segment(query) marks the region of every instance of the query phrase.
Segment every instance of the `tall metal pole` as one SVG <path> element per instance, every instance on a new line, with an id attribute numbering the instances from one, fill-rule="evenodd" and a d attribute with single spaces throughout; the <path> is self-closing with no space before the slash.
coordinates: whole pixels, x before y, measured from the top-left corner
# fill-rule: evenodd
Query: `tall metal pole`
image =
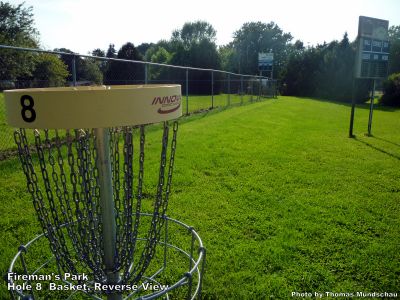
<path id="1" fill-rule="evenodd" d="M 373 79 L 373 86 L 371 95 L 370 110 L 369 114 L 368 131 L 368 136 L 369 136 L 373 135 L 371 133 L 372 122 L 373 112 L 374 101 L 375 89 L 376 80 L 374 79 Z"/>
<path id="2" fill-rule="evenodd" d="M 188 84 L 189 86 L 188 74 L 189 70 L 187 68 L 186 71 L 186 115 L 188 115 L 188 108 L 189 104 L 188 99 Z"/>
<path id="3" fill-rule="evenodd" d="M 352 92 L 352 103 L 351 110 L 350 121 L 349 134 L 349 138 L 351 138 L 355 137 L 353 133 L 354 118 L 355 110 L 355 80 L 353 77 Z"/>
<path id="4" fill-rule="evenodd" d="M 212 99 L 212 103 L 211 108 L 214 108 L 214 73 L 215 72 L 211 71 L 211 85 Z"/>
<path id="5" fill-rule="evenodd" d="M 97 163 L 99 184 L 102 227 L 103 251 L 104 252 L 103 261 L 106 268 L 107 284 L 117 284 L 120 278 L 118 272 L 114 272 L 115 267 L 115 263 L 114 259 L 116 251 L 116 232 L 115 209 L 113 197 L 113 188 L 110 157 L 110 134 L 108 128 L 96 128 L 94 130 L 97 153 Z M 106 296 L 108 300 L 122 300 L 122 294 L 111 294 Z"/>

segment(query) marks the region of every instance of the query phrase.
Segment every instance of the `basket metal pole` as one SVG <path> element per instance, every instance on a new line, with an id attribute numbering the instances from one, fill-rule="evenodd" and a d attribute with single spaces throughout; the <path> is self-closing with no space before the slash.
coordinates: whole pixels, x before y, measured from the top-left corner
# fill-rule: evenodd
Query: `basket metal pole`
<path id="1" fill-rule="evenodd" d="M 110 134 L 108 128 L 96 128 L 94 131 L 98 158 L 97 159 L 98 176 L 99 180 L 100 198 L 101 211 L 104 258 L 103 258 L 106 269 L 107 279 L 107 284 L 117 284 L 119 281 L 119 273 L 114 271 L 115 267 L 115 263 L 114 259 L 116 251 L 116 226 L 113 193 L 112 175 L 111 171 L 110 152 Z M 111 294 L 106 296 L 108 300 L 118 300 L 122 299 L 122 294 Z"/>

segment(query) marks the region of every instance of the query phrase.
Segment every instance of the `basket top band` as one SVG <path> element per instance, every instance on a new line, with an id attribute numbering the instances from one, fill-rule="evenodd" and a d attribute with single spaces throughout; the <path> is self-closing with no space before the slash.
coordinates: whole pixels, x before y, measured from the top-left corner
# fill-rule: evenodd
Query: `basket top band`
<path id="1" fill-rule="evenodd" d="M 120 86 L 71 87 L 26 89 L 4 91 L 7 117 L 7 121 L 9 125 L 20 128 L 59 129 L 90 128 L 100 128 L 138 125 L 161 122 L 178 118 L 182 115 L 181 98 L 181 85 L 125 85 Z"/>

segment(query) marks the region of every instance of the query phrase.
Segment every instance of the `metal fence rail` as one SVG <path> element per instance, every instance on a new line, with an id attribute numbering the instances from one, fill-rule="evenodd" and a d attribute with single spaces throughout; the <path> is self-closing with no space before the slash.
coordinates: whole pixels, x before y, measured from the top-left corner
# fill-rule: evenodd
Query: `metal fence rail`
<path id="1" fill-rule="evenodd" d="M 11 55 L 14 53 L 27 52 L 32 54 L 32 60 L 40 54 L 48 54 L 60 57 L 69 58 L 70 65 L 68 66 L 69 76 L 63 86 L 69 86 L 103 84 L 109 85 L 118 84 L 164 84 L 173 83 L 182 85 L 182 97 L 183 113 L 187 115 L 196 112 L 233 105 L 240 105 L 248 102 L 257 101 L 265 97 L 276 98 L 277 81 L 263 76 L 234 73 L 222 70 L 173 65 L 143 61 L 129 60 L 55 51 L 17 47 L 5 45 L 0 45 L 0 53 Z M 13 129 L 7 126 L 5 118 L 4 96 L 0 92 L 0 160 L 9 156 L 15 149 L 13 138 Z M 59 86 L 48 80 L 38 80 L 32 77 L 18 80 L 4 78 L 0 81 L 0 89 L 29 88 Z M 100 82 L 96 82 L 92 79 L 85 78 L 82 74 L 83 62 L 90 62 L 96 64 L 103 76 Z M 111 71 L 117 63 L 123 74 Z"/>

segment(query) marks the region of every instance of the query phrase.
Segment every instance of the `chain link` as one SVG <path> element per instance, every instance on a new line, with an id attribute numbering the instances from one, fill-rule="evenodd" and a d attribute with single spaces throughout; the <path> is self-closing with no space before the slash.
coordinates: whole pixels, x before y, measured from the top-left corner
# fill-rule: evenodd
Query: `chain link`
<path id="1" fill-rule="evenodd" d="M 62 256 L 65 260 L 65 267 L 72 273 L 76 273 L 76 269 L 70 257 L 69 251 L 67 247 L 65 238 L 64 233 L 61 229 L 61 224 L 64 224 L 68 222 L 65 216 L 66 215 L 61 212 L 65 211 L 65 207 L 63 199 L 63 194 L 61 190 L 59 182 L 59 177 L 60 178 L 56 169 L 56 164 L 55 159 L 53 154 L 54 150 L 54 144 L 50 141 L 49 136 L 48 130 L 45 130 L 45 144 L 47 148 L 48 152 L 48 161 L 51 167 L 51 174 L 55 188 L 59 206 L 61 214 L 57 209 L 56 205 L 48 196 L 49 203 L 55 226 L 56 235 L 57 235 L 60 245 L 59 251 Z M 60 170 L 60 175 L 63 176 L 63 171 Z M 56 132 L 56 136 L 58 137 L 58 132 Z"/>
<path id="2" fill-rule="evenodd" d="M 135 214 L 134 222 L 133 226 L 133 230 L 128 227 L 126 228 L 127 232 L 127 242 L 127 255 L 129 259 L 124 262 L 123 282 L 128 282 L 134 272 L 131 272 L 131 268 L 134 264 L 134 257 L 136 246 L 140 221 L 140 217 L 142 201 L 143 193 L 144 172 L 145 152 L 145 126 L 143 125 L 139 127 L 139 139 L 140 143 L 139 150 L 139 166 L 138 177 L 137 194 Z"/>
<path id="3" fill-rule="evenodd" d="M 118 241 L 118 235 L 120 244 L 118 246 L 119 263 L 122 269 L 126 269 L 128 266 L 130 260 L 127 257 L 130 248 L 135 242 L 130 234 L 132 231 L 132 213 L 133 191 L 133 131 L 132 127 L 123 127 L 124 137 L 124 146 L 123 150 L 124 158 L 124 165 L 123 169 L 124 175 L 123 185 L 124 195 L 122 221 L 123 227 L 121 224 L 120 230 L 117 234 L 117 243 Z"/>
<path id="4" fill-rule="evenodd" d="M 50 243 L 50 247 L 54 255 L 62 268 L 68 270 L 65 259 L 66 256 L 62 255 L 64 249 L 62 249 L 59 238 L 62 237 L 61 229 L 58 225 L 60 225 L 57 211 L 54 202 L 53 193 L 51 187 L 46 165 L 46 161 L 44 152 L 44 146 L 41 140 L 39 131 L 35 130 L 34 134 L 35 138 L 35 144 L 37 152 L 43 181 L 49 206 L 51 209 L 48 209 L 44 200 L 44 198 L 37 180 L 34 182 L 36 191 L 36 195 L 38 204 L 38 209 L 43 212 L 43 216 L 46 234 Z M 46 141 L 44 143 L 48 140 L 48 131 L 45 131 L 45 137 Z M 49 216 L 49 210 L 51 211 Z"/>

